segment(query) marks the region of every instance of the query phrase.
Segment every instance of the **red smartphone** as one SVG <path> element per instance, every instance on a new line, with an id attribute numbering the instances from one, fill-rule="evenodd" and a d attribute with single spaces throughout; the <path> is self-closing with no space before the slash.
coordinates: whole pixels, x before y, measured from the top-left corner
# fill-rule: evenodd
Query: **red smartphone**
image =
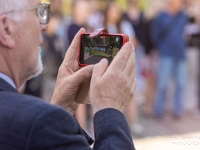
<path id="1" fill-rule="evenodd" d="M 98 63 L 101 59 L 106 58 L 108 59 L 109 64 L 111 63 L 113 59 L 119 51 L 124 44 L 129 41 L 129 37 L 127 35 L 123 34 L 101 34 L 95 37 L 91 38 L 88 36 L 91 34 L 87 33 L 81 35 L 81 41 L 79 49 L 79 65 L 81 66 L 85 66 Z"/>

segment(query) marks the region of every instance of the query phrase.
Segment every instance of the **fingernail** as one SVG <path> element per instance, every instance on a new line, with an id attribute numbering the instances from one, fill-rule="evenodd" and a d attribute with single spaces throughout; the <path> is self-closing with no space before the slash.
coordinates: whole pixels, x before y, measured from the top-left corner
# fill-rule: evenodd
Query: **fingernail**
<path id="1" fill-rule="evenodd" d="M 108 60 L 104 58 L 100 61 L 100 63 L 104 63 Z"/>
<path id="2" fill-rule="evenodd" d="M 84 32 L 86 31 L 85 28 L 82 27 L 80 30 Z"/>

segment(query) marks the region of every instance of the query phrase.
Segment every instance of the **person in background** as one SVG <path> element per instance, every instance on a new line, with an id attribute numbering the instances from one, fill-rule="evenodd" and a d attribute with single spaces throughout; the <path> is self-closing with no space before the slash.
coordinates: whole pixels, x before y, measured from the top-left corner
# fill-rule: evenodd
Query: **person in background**
<path id="1" fill-rule="evenodd" d="M 133 43 L 135 47 L 137 45 L 137 41 L 135 35 L 134 29 L 132 27 L 131 23 L 123 19 L 123 13 L 121 8 L 118 2 L 114 0 L 110 0 L 112 1 L 109 1 L 106 8 L 104 12 L 104 18 L 103 27 L 108 29 L 109 33 L 114 34 L 120 33 L 127 34 L 129 37 L 129 41 Z M 142 130 L 143 130 L 141 126 L 139 126 L 137 121 L 138 119 L 137 111 L 137 107 L 135 103 L 133 101 L 129 106 L 127 112 L 127 117 L 129 121 L 130 127 L 132 131 L 132 132 L 141 134 Z"/>
<path id="2" fill-rule="evenodd" d="M 43 48 L 42 58 L 44 65 L 43 78 L 44 82 L 43 80 L 44 86 L 43 84 L 44 89 L 43 90 L 43 97 L 46 101 L 49 100 L 52 96 L 52 94 L 49 94 L 53 92 L 55 85 L 59 67 L 61 64 L 63 59 L 62 56 L 62 43 L 60 38 L 57 33 L 58 29 L 60 26 L 60 21 L 61 23 L 60 17 L 56 15 L 52 15 L 51 18 L 48 28 L 48 29 L 44 34 L 43 32 L 43 37 L 42 50 Z"/>
<path id="3" fill-rule="evenodd" d="M 58 24 L 57 28 L 55 33 L 57 37 L 58 37 L 62 44 L 63 49 L 64 49 L 63 44 L 62 37 L 63 39 L 64 31 L 64 21 L 65 17 L 62 10 L 63 10 L 63 0 L 50 0 L 51 6 L 50 11 L 51 9 L 51 16 L 55 16 L 58 20 L 59 21 Z"/>
<path id="4" fill-rule="evenodd" d="M 135 105 L 139 106 L 140 105 L 144 102 L 145 98 L 145 86 L 146 80 L 143 75 L 142 72 L 143 68 L 144 70 L 145 58 L 145 50 L 143 45 L 144 41 L 144 21 L 143 14 L 140 10 L 138 2 L 140 2 L 137 0 L 128 0 L 128 7 L 126 11 L 123 15 L 124 20 L 128 21 L 132 26 L 132 28 L 135 32 L 135 37 L 137 41 L 136 48 L 136 75 L 137 85 L 135 97 L 136 103 Z M 143 128 L 138 122 L 137 116 L 134 116 L 135 119 L 131 121 L 132 127 L 132 131 L 135 133 L 141 134 L 143 132 Z M 137 109 L 130 106 L 128 116 L 132 117 L 132 114 L 136 114 L 137 110 L 134 112 L 133 113 L 133 109 Z"/>
<path id="5" fill-rule="evenodd" d="M 88 21 L 88 23 L 92 30 L 94 30 L 102 27 L 103 25 L 104 16 L 102 12 L 102 10 L 101 12 L 99 5 L 100 7 L 100 0 L 91 0 L 89 1 L 90 3 L 90 7 L 91 5 L 90 10 L 90 15 Z"/>
<path id="6" fill-rule="evenodd" d="M 144 36 L 145 36 L 143 32 L 144 24 L 144 18 L 143 14 L 140 9 L 139 6 L 139 0 L 128 0 L 128 7 L 126 11 L 126 13 L 124 13 L 123 18 L 129 22 L 130 22 L 135 32 L 135 34 L 137 41 L 137 47 L 143 46 L 144 40 Z"/>
<path id="7" fill-rule="evenodd" d="M 173 104 L 173 114 L 176 118 L 180 118 L 183 114 L 183 105 L 182 107 L 183 101 L 184 91 L 186 84 L 186 41 L 183 35 L 184 31 L 184 28 L 187 23 L 187 18 L 186 14 L 182 11 L 182 0 L 166 0 L 167 9 L 161 12 L 154 20 L 152 24 L 152 29 L 151 31 L 152 39 L 154 43 L 158 49 L 159 53 L 160 61 L 158 72 L 157 93 L 155 107 L 155 116 L 159 118 L 163 118 L 165 106 L 167 86 L 171 76 L 173 74 L 174 79 L 175 83 L 175 92 Z"/>
<path id="8" fill-rule="evenodd" d="M 65 26 L 65 35 L 67 36 L 66 40 L 69 40 L 65 42 L 68 43 L 70 45 L 73 40 L 74 37 L 81 28 L 84 27 L 85 27 L 87 31 L 89 27 L 88 28 L 87 22 L 90 15 L 90 8 L 87 0 L 73 0 L 71 4 L 71 11 L 72 9 L 71 16 L 71 20 L 69 25 Z M 87 115 L 89 110 L 90 110 L 87 105 L 81 104 L 75 115 L 82 128 L 87 131 L 91 134 L 92 134 L 92 131 L 88 129 L 88 119 Z"/>
<path id="9" fill-rule="evenodd" d="M 22 87 L 20 92 L 24 94 L 26 94 L 34 96 L 39 97 L 41 98 L 43 94 L 43 82 L 44 84 L 43 80 L 43 76 L 41 74 L 40 76 L 33 78 L 27 81 L 23 87 Z"/>
<path id="10" fill-rule="evenodd" d="M 108 1 L 107 5 L 104 11 L 104 16 L 103 27 L 107 29 L 108 29 L 109 33 L 114 34 L 120 33 L 127 34 L 129 36 L 129 40 L 135 45 L 137 44 L 136 37 L 135 39 L 135 34 L 134 30 L 129 22 L 123 19 L 123 13 L 122 9 L 119 4 L 116 0 L 112 0 Z"/>
<path id="11" fill-rule="evenodd" d="M 50 7 L 51 13 L 51 15 L 56 15 L 61 18 L 63 18 L 62 8 L 63 4 L 63 0 L 52 0 L 48 1 L 51 3 L 51 9 Z"/>
<path id="12" fill-rule="evenodd" d="M 43 49 L 42 58 L 44 64 L 43 79 L 43 92 L 42 96 L 47 102 L 51 99 L 54 88 L 55 87 L 56 79 L 59 67 L 61 64 L 63 60 L 62 53 L 64 47 L 63 46 L 62 36 L 63 32 L 63 21 L 62 4 L 63 6 L 62 0 L 50 0 L 51 6 L 50 10 L 51 12 L 51 18 L 50 22 L 48 26 L 48 30 L 41 35 L 43 35 L 43 39 L 42 48 Z"/>
<path id="13" fill-rule="evenodd" d="M 166 4 L 164 1 L 156 0 L 152 0 L 154 1 L 151 1 L 146 9 L 145 8 L 144 15 L 143 26 L 144 31 L 143 31 L 145 36 L 144 37 L 144 44 L 146 56 L 145 59 L 145 68 L 142 72 L 142 73 L 145 77 L 146 81 L 145 90 L 145 101 L 143 109 L 143 111 L 145 115 L 150 117 L 153 115 L 154 111 L 154 105 L 156 90 L 157 75 L 158 65 L 158 51 L 157 51 L 155 46 L 153 43 L 151 36 L 151 25 L 154 19 L 159 15 L 161 11 L 165 10 Z"/>
<path id="14" fill-rule="evenodd" d="M 90 32 L 90 26 L 88 24 L 88 20 L 91 12 L 90 8 L 88 4 L 89 0 L 74 0 L 72 1 L 71 2 L 71 14 L 65 17 L 64 22 L 64 29 L 63 33 L 65 33 L 62 35 L 64 47 L 63 53 L 63 57 L 65 56 L 66 52 L 66 51 L 70 45 L 73 39 L 76 34 L 80 29 L 82 27 L 86 28 L 87 32 L 89 30 Z"/>
<path id="15" fill-rule="evenodd" d="M 89 27 L 87 23 L 88 19 L 90 15 L 90 9 L 88 3 L 88 1 L 86 0 L 73 0 L 71 6 L 72 11 L 71 18 L 72 16 L 72 21 L 68 28 L 68 30 L 64 32 L 68 35 L 68 41 L 69 45 L 72 41 L 77 32 L 79 31 L 81 27 L 85 27 L 86 29 L 86 31 Z"/>
<path id="16" fill-rule="evenodd" d="M 132 27 L 135 32 L 135 37 L 137 41 L 137 44 L 135 45 L 136 49 L 136 65 L 137 83 L 137 91 L 138 97 L 143 97 L 144 93 L 145 78 L 141 75 L 141 74 L 143 67 L 145 56 L 144 38 L 145 34 L 144 33 L 144 18 L 143 14 L 140 9 L 139 6 L 139 1 L 137 0 L 128 0 L 128 8 L 126 12 L 123 16 L 125 20 L 127 20 L 130 24 L 131 22 Z"/>
<path id="17" fill-rule="evenodd" d="M 185 110 L 190 113 L 197 114 L 195 113 L 199 113 L 199 107 L 198 96 L 199 98 L 198 92 L 199 94 L 198 87 L 199 89 L 198 85 L 199 71 L 200 71 L 199 67 L 200 53 L 200 16 L 199 18 L 200 10 L 200 0 L 194 0 L 192 1 L 186 1 L 185 5 L 185 9 L 187 14 L 189 18 L 189 21 L 185 29 L 185 34 L 187 38 L 188 43 L 187 58 L 187 66 L 188 70 L 187 85 L 185 95 Z"/>

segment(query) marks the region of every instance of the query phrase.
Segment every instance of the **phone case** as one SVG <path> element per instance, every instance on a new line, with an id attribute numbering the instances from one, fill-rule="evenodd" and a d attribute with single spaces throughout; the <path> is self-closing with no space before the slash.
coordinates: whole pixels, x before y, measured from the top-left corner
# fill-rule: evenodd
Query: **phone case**
<path id="1" fill-rule="evenodd" d="M 75 99 L 75 103 L 76 102 L 80 104 L 90 104 L 90 83 L 91 79 L 89 79 L 85 81 L 81 84 L 76 97 Z M 101 34 L 111 36 L 115 35 L 119 35 L 123 37 L 123 42 L 122 46 L 123 45 L 127 42 L 129 41 L 129 37 L 127 35 L 123 34 L 109 34 L 107 29 L 103 28 L 102 29 L 98 29 L 91 33 L 87 33 L 85 34 L 90 34 L 90 37 L 94 37 L 99 35 Z M 81 64 L 80 61 L 80 45 L 79 43 L 78 55 L 79 61 L 79 65 L 83 67 L 89 65 L 87 64 Z"/>
<path id="2" fill-rule="evenodd" d="M 115 34 L 101 33 L 101 35 L 112 36 L 122 36 L 123 39 L 122 44 L 123 45 L 127 42 L 129 41 L 129 37 L 125 34 Z M 89 64 L 84 64 L 80 63 L 81 51 L 81 44 L 79 44 L 78 52 L 79 64 L 79 65 L 83 67 L 88 65 Z M 88 33 L 84 33 L 86 34 L 82 34 L 81 36 L 90 34 Z"/>

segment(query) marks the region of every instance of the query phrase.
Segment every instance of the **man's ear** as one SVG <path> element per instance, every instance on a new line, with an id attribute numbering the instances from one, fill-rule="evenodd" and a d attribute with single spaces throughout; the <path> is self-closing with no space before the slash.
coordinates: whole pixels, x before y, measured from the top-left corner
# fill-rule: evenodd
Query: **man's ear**
<path id="1" fill-rule="evenodd" d="M 15 44 L 13 37 L 13 27 L 7 15 L 0 15 L 0 44 L 5 47 L 9 48 L 13 48 Z"/>

